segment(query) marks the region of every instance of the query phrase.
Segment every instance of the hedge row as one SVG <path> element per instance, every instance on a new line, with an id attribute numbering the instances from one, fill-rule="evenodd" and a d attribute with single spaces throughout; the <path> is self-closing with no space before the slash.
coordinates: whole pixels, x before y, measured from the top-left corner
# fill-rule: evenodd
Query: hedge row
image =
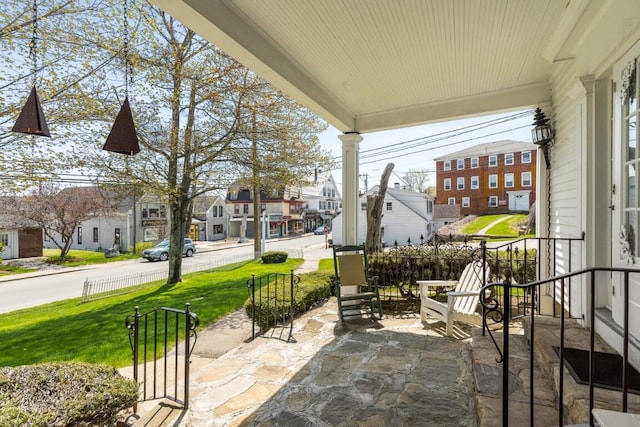
<path id="1" fill-rule="evenodd" d="M 294 310 L 294 315 L 306 312 L 315 304 L 328 298 L 331 294 L 330 287 L 331 274 L 327 272 L 321 272 L 317 271 L 300 275 L 300 282 L 294 286 L 293 304 Z M 256 321 L 262 330 L 266 330 L 276 322 L 280 322 L 289 318 L 291 314 L 291 294 L 290 289 L 286 289 L 284 293 L 280 291 L 277 296 L 270 294 L 256 292 L 255 315 Z M 244 304 L 245 310 L 251 319 L 254 313 L 252 305 L 251 297 L 248 297 Z"/>
<path id="2" fill-rule="evenodd" d="M 122 377 L 114 368 L 102 365 L 83 363 L 57 363 L 0 368 L 0 426 L 76 426 L 115 425 L 117 414 L 122 410 L 133 406 L 138 398 L 138 387 L 135 381 Z"/>

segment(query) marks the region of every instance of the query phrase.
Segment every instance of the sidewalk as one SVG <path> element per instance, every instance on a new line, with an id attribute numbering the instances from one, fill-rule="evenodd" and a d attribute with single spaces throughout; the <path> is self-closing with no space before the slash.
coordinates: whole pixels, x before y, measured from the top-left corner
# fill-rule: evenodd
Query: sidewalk
<path id="1" fill-rule="evenodd" d="M 249 343 L 242 340 L 230 350 L 217 358 L 194 356 L 190 392 L 190 406 L 187 411 L 175 410 L 171 421 L 165 418 L 162 423 L 142 419 L 133 425 L 200 427 L 269 425 L 308 426 L 366 425 L 370 426 L 407 425 L 449 426 L 454 425 L 476 426 L 475 392 L 470 359 L 471 346 L 468 332 L 461 332 L 468 339 L 454 340 L 441 337 L 441 328 L 424 327 L 417 314 L 386 318 L 377 322 L 367 319 L 349 321 L 344 329 L 337 325 L 337 305 L 334 297 L 294 321 L 294 343 L 271 337 L 259 337 Z M 218 346 L 220 335 L 213 330 L 209 336 L 206 332 L 199 334 L 198 347 Z"/>

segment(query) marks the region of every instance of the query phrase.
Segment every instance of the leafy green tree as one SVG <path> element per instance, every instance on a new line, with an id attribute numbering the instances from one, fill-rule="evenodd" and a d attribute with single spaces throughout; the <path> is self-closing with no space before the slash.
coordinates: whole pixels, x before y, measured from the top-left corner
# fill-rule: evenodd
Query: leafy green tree
<path id="1" fill-rule="evenodd" d="M 240 169 L 241 183 L 252 189 L 254 220 L 254 256 L 257 260 L 261 255 L 261 242 L 263 238 L 260 225 L 260 190 L 267 192 L 274 190 L 282 192 L 293 187 L 299 188 L 307 184 L 306 179 L 311 176 L 315 167 L 320 166 L 324 169 L 330 168 L 331 160 L 329 153 L 321 149 L 317 135 L 328 126 L 308 110 L 303 108 L 286 96 L 255 76 L 251 76 L 251 96 L 245 99 L 246 104 L 242 106 L 242 130 L 239 134 L 239 142 L 231 152 L 232 160 Z"/>
<path id="2" fill-rule="evenodd" d="M 84 221 L 110 214 L 114 209 L 109 198 L 96 187 L 61 188 L 55 184 L 42 184 L 38 189 L 27 195 L 5 198 L 5 209 L 22 223 L 15 224 L 19 227 L 25 227 L 35 224 L 44 231 L 44 235 L 60 250 L 60 260 L 64 261 L 74 241 L 74 237 L 79 227 Z"/>
<path id="3" fill-rule="evenodd" d="M 194 198 L 225 189 L 240 175 L 248 172 L 240 154 L 254 138 L 267 139 L 277 148 L 276 140 L 291 141 L 289 150 L 280 150 L 277 155 L 261 150 L 261 156 L 281 169 L 281 175 L 271 174 L 282 182 L 289 182 L 286 173 L 295 171 L 288 158 L 318 151 L 313 145 L 313 132 L 323 129 L 323 125 L 280 94 L 270 89 L 251 72 L 147 1 L 130 2 L 125 16 L 120 0 L 42 0 L 40 4 L 37 80 L 43 106 L 53 136 L 51 140 L 14 134 L 9 131 L 33 82 L 31 58 L 19 48 L 30 40 L 29 16 L 23 5 L 14 5 L 11 0 L 0 1 L 0 28 L 4 28 L 0 35 L 8 50 L 0 66 L 9 66 L 15 61 L 14 74 L 6 75 L 0 85 L 10 89 L 10 96 L 0 95 L 0 145 L 11 148 L 0 155 L 0 177 L 16 183 L 8 192 L 14 193 L 37 188 L 44 181 L 69 182 L 87 180 L 105 186 L 140 192 L 168 203 L 171 240 L 168 285 L 181 281 L 181 245 L 190 224 Z M 139 155 L 129 156 L 104 152 L 102 147 L 125 96 L 129 98 L 141 148 Z M 254 115 L 248 106 L 269 105 L 269 115 L 258 109 Z M 279 101 L 290 105 L 285 109 L 277 107 Z M 253 116 L 261 127 L 254 127 Z M 305 168 L 296 170 L 304 176 Z"/>
<path id="4" fill-rule="evenodd" d="M 0 178 L 3 182 L 2 191 L 10 193 L 24 190 L 25 186 L 32 188 L 44 180 L 65 180 L 64 175 L 76 162 L 66 154 L 65 147 L 75 142 L 89 139 L 100 127 L 95 118 L 105 119 L 113 114 L 103 101 L 114 95 L 110 77 L 110 67 L 115 69 L 122 52 L 105 47 L 120 46 L 122 21 L 121 4 L 110 0 L 38 0 L 36 16 L 30 2 L 17 2 L 13 0 L 0 0 L 0 37 L 2 53 L 0 58 Z M 10 132 L 33 84 L 37 86 L 45 115 L 53 138 L 32 137 Z M 34 27 L 34 15 L 38 18 Z"/>

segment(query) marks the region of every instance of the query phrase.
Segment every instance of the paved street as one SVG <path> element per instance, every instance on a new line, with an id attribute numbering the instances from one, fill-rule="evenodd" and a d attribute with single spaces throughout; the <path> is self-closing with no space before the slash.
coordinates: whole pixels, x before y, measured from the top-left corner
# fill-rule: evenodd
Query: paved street
<path id="1" fill-rule="evenodd" d="M 168 262 L 149 262 L 145 260 L 128 260 L 114 263 L 45 271 L 0 277 L 0 314 L 62 300 L 81 297 L 85 280 L 94 281 L 117 277 L 121 277 L 159 270 L 168 271 Z M 194 265 L 201 265 L 204 270 L 214 261 L 226 258 L 232 259 L 241 255 L 249 255 L 253 253 L 253 241 L 240 244 L 234 240 L 213 242 L 197 242 L 197 254 L 191 258 L 183 258 L 183 266 Z M 305 235 L 290 238 L 274 239 L 267 242 L 265 250 L 285 250 L 289 249 L 301 251 L 305 254 L 305 258 L 313 256 L 315 250 L 324 250 L 324 236 Z M 331 251 L 327 250 L 328 256 L 331 257 Z"/>

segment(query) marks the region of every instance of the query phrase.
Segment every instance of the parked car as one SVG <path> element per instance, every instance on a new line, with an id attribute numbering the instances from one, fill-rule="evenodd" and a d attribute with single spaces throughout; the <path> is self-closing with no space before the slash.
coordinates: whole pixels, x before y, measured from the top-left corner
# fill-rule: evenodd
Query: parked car
<path id="1" fill-rule="evenodd" d="M 154 247 L 147 249 L 143 250 L 142 257 L 150 261 L 154 261 L 159 260 L 164 261 L 168 260 L 169 256 L 169 240 L 165 239 Z M 185 238 L 182 252 L 184 256 L 191 257 L 196 251 L 195 245 L 191 239 Z"/>
<path id="2" fill-rule="evenodd" d="M 327 232 L 329 231 L 328 227 L 324 225 L 323 225 L 321 226 L 320 226 L 314 230 L 314 234 L 316 235 L 320 235 L 324 234 L 325 227 L 327 227 Z"/>

